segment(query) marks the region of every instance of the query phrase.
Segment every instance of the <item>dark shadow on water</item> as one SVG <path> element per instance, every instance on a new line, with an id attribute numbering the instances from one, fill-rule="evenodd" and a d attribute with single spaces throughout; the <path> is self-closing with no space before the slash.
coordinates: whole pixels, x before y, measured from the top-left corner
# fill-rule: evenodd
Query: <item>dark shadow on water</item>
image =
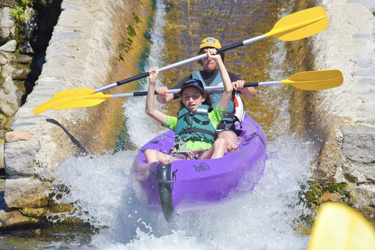
<path id="1" fill-rule="evenodd" d="M 74 136 L 57 121 L 53 119 L 46 119 L 46 121 L 56 125 L 60 127 L 66 134 L 75 145 L 81 150 L 85 153 L 87 153 L 87 151 L 85 147 L 76 139 L 75 138 Z"/>
<path id="2" fill-rule="evenodd" d="M 4 197 L 5 193 L 4 191 L 0 191 L 0 211 L 3 210 L 5 210 L 7 208 Z"/>

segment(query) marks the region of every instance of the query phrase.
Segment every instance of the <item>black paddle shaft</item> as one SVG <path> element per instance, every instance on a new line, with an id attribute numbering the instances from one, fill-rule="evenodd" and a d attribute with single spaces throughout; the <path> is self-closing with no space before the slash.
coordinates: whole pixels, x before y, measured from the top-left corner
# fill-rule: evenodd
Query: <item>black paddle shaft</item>
<path id="1" fill-rule="evenodd" d="M 204 54 L 206 55 L 201 55 L 176 63 L 170 65 L 159 69 L 159 72 L 165 71 L 165 70 L 179 66 L 183 65 L 184 64 L 199 60 L 204 58 L 208 55 Z M 146 72 L 139 75 L 135 76 L 116 82 L 116 85 L 119 86 L 134 81 L 147 77 L 150 75 L 148 72 Z M 220 53 L 236 48 L 244 45 L 243 41 L 236 43 L 222 48 L 217 50 L 217 53 Z"/>
<path id="2" fill-rule="evenodd" d="M 140 91 L 138 92 L 134 92 L 132 93 L 134 97 L 137 96 L 146 96 L 148 92 L 149 91 Z M 245 82 L 244 87 L 257 87 L 259 86 L 259 82 L 255 82 L 253 83 L 246 83 Z M 179 89 L 171 89 L 167 92 L 170 93 L 177 93 L 181 90 Z M 210 91 L 214 91 L 216 90 L 217 92 L 217 89 L 212 89 L 214 90 L 207 90 Z M 221 90 L 225 87 L 221 86 L 219 87 L 223 88 Z M 157 93 L 155 90 L 155 95 L 157 95 Z"/>

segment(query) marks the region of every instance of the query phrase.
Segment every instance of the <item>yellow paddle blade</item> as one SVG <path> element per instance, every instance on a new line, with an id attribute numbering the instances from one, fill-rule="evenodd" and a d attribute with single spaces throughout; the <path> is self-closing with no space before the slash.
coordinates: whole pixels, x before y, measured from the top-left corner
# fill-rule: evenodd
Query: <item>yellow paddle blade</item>
<path id="1" fill-rule="evenodd" d="M 338 249 L 355 250 L 362 249 L 360 250 L 375 249 L 375 230 L 365 218 L 353 209 L 343 204 L 330 202 L 323 205 L 320 209 L 316 220 L 313 227 L 311 236 L 307 250 L 333 250 Z"/>
<path id="2" fill-rule="evenodd" d="M 94 89 L 86 88 L 81 88 L 77 89 L 72 89 L 61 91 L 53 95 L 52 99 L 71 98 L 79 96 L 95 94 L 95 90 Z"/>
<path id="3" fill-rule="evenodd" d="M 282 84 L 289 84 L 299 89 L 304 90 L 322 90 L 337 87 L 342 84 L 344 79 L 341 70 L 323 70 L 321 71 L 309 71 L 305 72 L 297 73 L 293 75 L 287 79 L 281 81 Z"/>
<path id="4" fill-rule="evenodd" d="M 112 95 L 106 95 L 100 92 L 92 95 L 77 97 L 74 99 L 68 99 L 70 100 L 65 99 L 66 101 L 62 103 L 55 103 L 55 106 L 52 108 L 55 110 L 71 109 L 80 108 L 91 107 L 99 104 L 107 100 L 112 98 Z"/>
<path id="5" fill-rule="evenodd" d="M 52 99 L 50 100 L 49 100 L 39 105 L 35 108 L 34 107 L 33 113 L 36 115 L 46 111 L 52 109 L 54 105 L 54 101 Z"/>
<path id="6" fill-rule="evenodd" d="M 77 97 L 90 95 L 95 93 L 94 89 L 84 88 L 80 88 L 82 89 L 72 89 L 61 91 L 55 94 L 54 95 L 51 100 L 45 102 L 37 106 L 33 111 L 34 114 L 39 114 L 46 111 L 54 108 L 58 100 L 63 99 L 64 102 L 68 101 L 66 100 L 76 99 Z"/>
<path id="7" fill-rule="evenodd" d="M 297 12 L 284 17 L 278 21 L 270 32 L 266 33 L 266 37 L 275 37 L 281 40 L 286 41 L 293 41 L 305 38 L 311 36 L 320 32 L 324 30 L 328 27 L 328 19 L 327 15 L 325 11 L 322 7 L 314 7 Z"/>
<path id="8" fill-rule="evenodd" d="M 33 112 L 35 114 L 39 114 L 48 110 L 52 109 L 56 110 L 67 109 L 81 108 L 94 106 L 99 104 L 103 102 L 108 99 L 111 99 L 111 95 L 104 95 L 104 94 L 100 92 L 100 93 L 84 95 L 66 97 L 66 98 L 61 97 L 55 98 L 55 96 L 50 100 L 41 104 L 34 109 Z"/>

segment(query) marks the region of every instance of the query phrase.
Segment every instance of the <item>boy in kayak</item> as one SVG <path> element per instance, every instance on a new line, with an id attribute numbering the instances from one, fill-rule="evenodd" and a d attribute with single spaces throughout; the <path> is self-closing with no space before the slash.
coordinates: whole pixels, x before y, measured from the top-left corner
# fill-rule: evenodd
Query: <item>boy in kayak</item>
<path id="1" fill-rule="evenodd" d="M 244 114 L 244 110 L 237 110 L 241 107 L 243 107 L 242 102 L 238 93 L 240 93 L 245 97 L 249 99 L 253 98 L 257 95 L 254 87 L 244 87 L 244 82 L 238 75 L 228 72 L 234 91 L 232 92 L 232 96 L 229 102 L 227 110 L 224 118 L 217 128 L 218 130 L 218 137 L 227 139 L 228 145 L 227 150 L 230 151 L 237 149 L 237 136 L 234 131 L 235 129 L 235 124 L 237 117 L 241 123 L 242 122 L 240 113 Z M 218 71 L 218 67 L 215 61 L 209 58 L 204 58 L 198 62 L 202 66 L 202 70 L 194 72 L 190 75 L 182 79 L 174 88 L 179 89 L 187 81 L 191 79 L 198 79 L 202 81 L 204 86 L 216 86 L 221 84 L 222 82 L 221 76 Z M 221 45 L 219 41 L 212 37 L 207 37 L 201 41 L 199 48 L 198 54 L 208 53 L 205 51 L 210 48 L 220 49 Z M 167 93 L 167 87 L 163 86 L 157 89 L 158 96 L 157 97 L 158 102 L 164 104 L 180 97 L 178 94 L 173 94 Z M 210 95 L 213 97 L 213 107 L 215 107 L 222 93 L 214 93 Z M 224 53 L 220 53 L 223 61 L 225 57 Z M 241 112 L 235 113 L 235 110 Z M 240 104 L 239 108 L 235 107 Z"/>
<path id="2" fill-rule="evenodd" d="M 155 162 L 159 162 L 163 164 L 167 164 L 175 160 L 184 159 L 214 159 L 222 157 L 226 151 L 227 143 L 224 138 L 220 138 L 216 139 L 216 127 L 223 120 L 233 89 L 232 84 L 227 71 L 220 55 L 216 53 L 216 49 L 211 48 L 207 50 L 208 57 L 216 62 L 224 84 L 224 91 L 217 105 L 214 109 L 211 108 L 212 100 L 204 90 L 203 84 L 200 80 L 192 79 L 186 82 L 181 88 L 180 92 L 181 104 L 181 108 L 178 113 L 178 117 L 168 116 L 155 108 L 154 103 L 156 80 L 158 76 L 157 66 L 150 70 L 149 83 L 145 112 L 151 117 L 165 126 L 175 131 L 176 136 L 174 148 L 171 155 L 151 149 L 145 150 L 145 155 L 148 163 Z"/>

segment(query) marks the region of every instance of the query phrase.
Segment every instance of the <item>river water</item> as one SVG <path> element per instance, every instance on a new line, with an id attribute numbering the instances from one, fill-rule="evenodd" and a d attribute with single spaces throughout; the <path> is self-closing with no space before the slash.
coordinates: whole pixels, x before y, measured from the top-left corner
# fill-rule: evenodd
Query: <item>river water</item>
<path id="1" fill-rule="evenodd" d="M 222 206 L 205 211 L 195 212 L 181 218 L 175 223 L 167 223 L 162 214 L 147 211 L 137 200 L 133 190 L 129 172 L 138 150 L 143 144 L 165 130 L 144 114 L 145 97 L 130 98 L 124 101 L 126 121 L 127 145 L 133 145 L 115 153 L 111 152 L 100 156 L 71 157 L 59 166 L 55 174 L 55 183 L 64 185 L 69 189 L 68 193 L 57 190 L 51 190 L 59 194 L 58 202 L 75 204 L 75 212 L 66 217 L 86 222 L 91 226 L 85 227 L 62 226 L 51 214 L 50 221 L 54 226 L 48 228 L 11 233 L 0 237 L 0 249 L 205 249 L 305 249 L 310 238 L 297 229 L 305 224 L 300 218 L 312 212 L 301 203 L 304 190 L 312 176 L 313 163 L 317 153 L 312 143 L 299 138 L 289 130 L 289 102 L 290 88 L 286 86 L 258 88 L 256 99 L 245 101 L 247 112 L 264 128 L 269 140 L 265 172 L 263 177 L 252 193 L 226 202 Z M 157 10 L 151 32 L 152 43 L 149 56 L 144 70 L 156 65 L 161 67 L 196 55 L 198 45 L 203 38 L 213 36 L 221 40 L 223 47 L 270 31 L 278 19 L 290 13 L 295 1 L 255 0 L 208 0 L 200 1 L 156 0 Z M 226 53 L 226 64 L 229 71 L 242 75 L 246 82 L 286 79 L 289 69 L 284 61 L 286 50 L 283 42 L 270 38 L 245 47 L 235 49 Z M 161 73 L 159 85 L 166 84 L 169 88 L 190 72 L 199 68 L 199 64 L 193 64 Z M 176 112 L 178 104 L 173 103 L 166 105 L 156 105 L 170 115 Z M 147 90 L 147 81 L 138 81 L 138 90 Z"/>

